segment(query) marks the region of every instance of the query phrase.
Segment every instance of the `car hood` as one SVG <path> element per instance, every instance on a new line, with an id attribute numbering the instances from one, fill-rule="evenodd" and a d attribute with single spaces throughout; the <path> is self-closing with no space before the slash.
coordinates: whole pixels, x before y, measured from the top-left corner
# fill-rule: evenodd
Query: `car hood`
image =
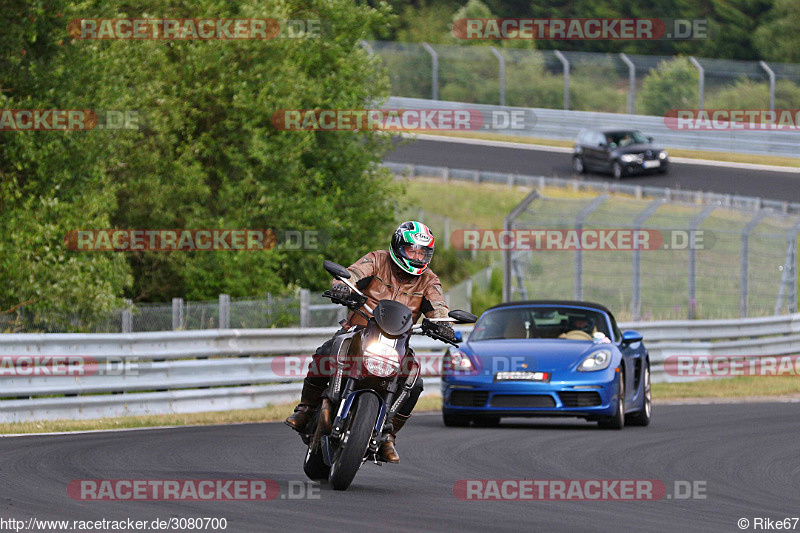
<path id="1" fill-rule="evenodd" d="M 641 144 L 633 144 L 623 147 L 616 147 L 613 151 L 619 154 L 638 154 L 646 152 L 647 150 L 651 150 L 655 155 L 663 149 L 654 145 L 648 144 Z"/>
<path id="2" fill-rule="evenodd" d="M 557 339 L 504 339 L 482 341 L 467 343 L 462 346 L 463 351 L 473 356 L 484 369 L 494 372 L 519 370 L 552 372 L 574 368 L 583 358 L 593 351 L 605 348 L 611 350 L 611 344 L 601 344 L 588 341 Z"/>

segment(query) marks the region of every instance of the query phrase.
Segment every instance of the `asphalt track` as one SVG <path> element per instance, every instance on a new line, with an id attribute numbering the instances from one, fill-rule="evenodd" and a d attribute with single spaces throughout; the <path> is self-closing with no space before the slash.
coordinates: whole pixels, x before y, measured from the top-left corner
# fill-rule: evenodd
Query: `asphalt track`
<path id="1" fill-rule="evenodd" d="M 538 149 L 465 143 L 423 139 L 413 141 L 407 140 L 384 158 L 385 161 L 436 166 L 569 178 L 582 177 L 573 172 L 571 165 L 571 153 Z M 781 200 L 800 203 L 800 173 L 796 172 L 672 162 L 669 173 L 626 177 L 624 183 L 647 186 L 666 187 L 687 190 L 697 190 Z M 610 175 L 588 173 L 582 179 L 614 181 Z"/>
<path id="2" fill-rule="evenodd" d="M 0 438 L 0 518 L 81 520 L 225 517 L 230 531 L 738 531 L 738 519 L 760 517 L 774 520 L 800 516 L 800 402 L 709 405 L 655 405 L 653 423 L 647 428 L 626 428 L 621 431 L 599 430 L 595 424 L 569 419 L 508 419 L 498 428 L 444 428 L 438 415 L 421 414 L 413 417 L 398 439 L 401 464 L 379 467 L 366 463 L 347 492 L 335 492 L 322 483 L 317 500 L 278 499 L 257 502 L 125 501 L 75 501 L 68 496 L 66 486 L 73 479 L 275 479 L 285 495 L 290 482 L 304 480 L 301 463 L 304 451 L 300 439 L 283 424 L 274 423 Z M 460 479 L 656 479 L 664 482 L 671 496 L 675 481 L 705 481 L 705 499 L 662 499 L 658 501 L 461 501 L 454 496 L 453 485 Z"/>

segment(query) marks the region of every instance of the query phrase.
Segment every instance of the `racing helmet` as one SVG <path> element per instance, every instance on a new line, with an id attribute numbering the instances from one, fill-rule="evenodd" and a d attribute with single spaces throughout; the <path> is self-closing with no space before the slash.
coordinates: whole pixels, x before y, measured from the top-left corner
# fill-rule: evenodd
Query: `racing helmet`
<path id="1" fill-rule="evenodd" d="M 427 268 L 434 253 L 434 237 L 431 231 L 426 225 L 416 221 L 408 221 L 401 224 L 395 231 L 392 237 L 389 253 L 394 263 L 404 272 L 414 275 L 421 275 Z"/>

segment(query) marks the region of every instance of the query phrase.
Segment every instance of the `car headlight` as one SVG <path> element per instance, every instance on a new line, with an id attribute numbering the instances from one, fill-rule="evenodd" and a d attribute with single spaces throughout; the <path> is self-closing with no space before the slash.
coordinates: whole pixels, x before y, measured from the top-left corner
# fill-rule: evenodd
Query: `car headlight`
<path id="1" fill-rule="evenodd" d="M 597 371 L 605 369 L 609 367 L 612 357 L 610 350 L 597 350 L 583 360 L 577 369 L 579 371 Z"/>
<path id="2" fill-rule="evenodd" d="M 668 152 L 666 151 L 660 151 L 659 154 L 659 159 L 663 160 L 667 158 L 668 156 Z"/>
<path id="3" fill-rule="evenodd" d="M 473 370 L 473 365 L 468 356 L 459 350 L 453 350 L 445 357 L 445 370 L 448 370 L 462 372 L 468 372 Z"/>
<path id="4" fill-rule="evenodd" d="M 633 162 L 637 160 L 637 156 L 633 154 L 624 154 L 619 157 L 622 162 L 629 163 Z"/>
<path id="5" fill-rule="evenodd" d="M 364 365 L 369 373 L 379 377 L 390 377 L 400 369 L 400 360 L 398 352 L 393 348 L 377 342 L 368 345 L 364 352 Z"/>

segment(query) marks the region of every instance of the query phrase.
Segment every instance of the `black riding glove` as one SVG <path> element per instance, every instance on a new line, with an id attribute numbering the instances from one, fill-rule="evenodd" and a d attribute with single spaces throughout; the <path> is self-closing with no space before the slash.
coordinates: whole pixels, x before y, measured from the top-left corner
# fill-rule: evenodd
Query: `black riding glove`
<path id="1" fill-rule="evenodd" d="M 439 322 L 439 334 L 444 337 L 450 340 L 455 340 L 455 332 L 453 327 L 450 322 Z"/>
<path id="2" fill-rule="evenodd" d="M 350 297 L 351 291 L 346 285 L 342 284 L 337 284 L 332 287 L 331 292 L 332 297 L 347 301 Z"/>

